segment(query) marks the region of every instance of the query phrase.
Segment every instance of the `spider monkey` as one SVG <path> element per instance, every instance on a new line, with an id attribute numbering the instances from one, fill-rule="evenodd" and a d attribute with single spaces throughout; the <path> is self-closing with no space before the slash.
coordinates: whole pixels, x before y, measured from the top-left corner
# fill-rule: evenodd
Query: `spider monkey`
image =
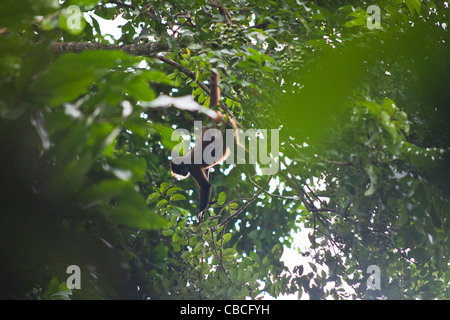
<path id="1" fill-rule="evenodd" d="M 230 124 L 234 130 L 234 138 L 238 143 L 237 126 L 235 119 L 224 115 L 220 111 L 216 111 L 218 117 L 212 118 L 213 126 L 203 128 L 202 132 L 195 145 L 191 148 L 187 154 L 171 162 L 171 167 L 172 175 L 181 180 L 187 178 L 190 174 L 196 182 L 200 190 L 199 220 L 203 219 L 204 212 L 210 204 L 211 192 L 212 187 L 209 181 L 209 169 L 227 158 L 230 153 L 230 149 L 225 142 L 225 127 Z M 210 81 L 210 106 L 215 106 L 219 105 L 220 99 L 219 74 L 212 70 Z M 201 159 L 198 159 L 198 155 L 201 155 Z M 218 148 L 222 145 L 222 149 Z"/>

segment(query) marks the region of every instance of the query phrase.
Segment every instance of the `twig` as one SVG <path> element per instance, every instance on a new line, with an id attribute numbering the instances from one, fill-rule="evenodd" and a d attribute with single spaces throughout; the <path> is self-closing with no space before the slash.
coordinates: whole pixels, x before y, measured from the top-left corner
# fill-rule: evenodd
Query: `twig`
<path id="1" fill-rule="evenodd" d="M 119 7 L 138 11 L 144 15 L 148 18 L 152 18 L 152 15 L 150 14 L 146 11 L 144 10 L 150 8 L 150 10 L 153 12 L 150 12 L 154 14 L 154 10 L 152 6 L 148 3 L 144 6 L 142 7 L 138 7 L 131 4 L 127 4 L 120 1 L 115 1 L 111 0 L 107 2 L 118 6 Z"/>
<path id="2" fill-rule="evenodd" d="M 228 27 L 230 27 L 232 24 L 231 20 L 232 18 L 231 14 L 229 12 L 220 2 L 221 1 L 213 1 L 215 0 L 211 1 L 211 6 L 218 8 L 220 13 L 224 16 L 224 20 Z"/>
<path id="3" fill-rule="evenodd" d="M 230 221 L 240 214 L 252 203 L 264 192 L 262 191 L 260 191 L 250 198 L 246 200 L 248 201 L 232 214 L 226 218 L 219 224 L 212 228 L 215 230 L 216 230 L 225 225 Z M 226 207 L 231 203 L 237 201 L 235 200 L 231 201 L 224 207 Z M 223 211 L 222 209 L 221 213 Z"/>
<path id="4" fill-rule="evenodd" d="M 154 55 L 150 55 L 174 67 L 186 75 L 197 83 L 204 91 L 206 93 L 210 96 L 210 90 L 205 84 L 201 82 L 196 79 L 196 74 L 190 70 L 186 68 L 180 64 L 160 54 L 153 54 Z"/>
<path id="5" fill-rule="evenodd" d="M 211 228 L 210 228 L 212 243 L 213 241 L 213 248 L 216 255 L 219 263 L 219 267 L 220 267 L 227 277 L 230 283 L 232 283 L 231 279 L 224 266 L 223 265 L 223 234 L 222 232 L 221 245 L 220 256 L 219 253 L 217 251 L 217 247 L 215 243 L 214 232 L 215 231 Z"/>
<path id="6" fill-rule="evenodd" d="M 250 175 L 249 178 L 249 179 L 252 184 L 257 188 L 260 190 L 264 191 L 262 192 L 264 193 L 270 196 L 270 197 L 274 197 L 288 200 L 292 200 L 296 201 L 301 199 L 299 197 L 295 197 L 287 196 L 278 195 L 271 193 L 264 189 L 251 179 Z M 270 182 L 270 179 L 269 180 Z"/>
<path id="7" fill-rule="evenodd" d="M 111 1 L 107 1 L 110 3 L 115 4 L 118 6 L 130 9 L 136 9 L 136 7 L 132 5 L 124 3 L 120 1 L 115 1 L 109 0 Z"/>
<path id="8" fill-rule="evenodd" d="M 156 58 L 174 67 L 186 75 L 193 80 L 196 81 L 197 85 L 202 88 L 205 93 L 210 96 L 211 96 L 211 90 L 205 84 L 200 81 L 196 79 L 196 74 L 190 70 L 186 68 L 180 64 L 160 54 L 153 54 L 151 56 Z M 227 113 L 234 118 L 236 118 L 233 113 L 227 106 L 225 103 L 221 102 L 220 101 L 220 105 L 223 110 Z M 226 94 L 222 93 L 222 95 L 228 98 L 240 103 L 239 101 L 234 98 L 233 98 Z"/>
<path id="9" fill-rule="evenodd" d="M 203 229 L 202 232 L 202 237 L 201 242 L 202 240 L 201 257 L 199 275 L 199 298 L 202 299 L 202 289 L 203 271 L 204 253 L 204 249 L 205 235 Z"/>
<path id="10" fill-rule="evenodd" d="M 323 158 L 322 157 L 322 161 L 324 161 L 330 164 L 337 165 L 361 166 L 362 165 L 373 164 L 373 165 L 389 163 L 400 159 L 397 158 L 385 159 L 378 159 L 367 162 L 362 161 L 346 161 L 330 160 Z"/>
<path id="11" fill-rule="evenodd" d="M 262 29 L 264 30 L 271 22 L 266 20 L 266 21 L 263 22 L 259 24 L 255 25 L 249 27 L 249 29 L 251 28 Z"/>

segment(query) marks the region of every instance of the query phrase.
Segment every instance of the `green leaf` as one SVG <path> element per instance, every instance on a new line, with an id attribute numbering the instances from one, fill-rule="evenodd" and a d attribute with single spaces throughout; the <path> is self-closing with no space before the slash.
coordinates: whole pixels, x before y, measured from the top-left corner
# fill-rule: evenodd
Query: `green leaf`
<path id="1" fill-rule="evenodd" d="M 397 106 L 394 101 L 388 98 L 387 98 L 383 100 L 383 110 L 387 112 L 388 112 L 389 116 L 391 116 L 398 110 Z"/>
<path id="2" fill-rule="evenodd" d="M 144 209 L 140 206 L 132 205 L 122 205 L 117 209 L 112 211 L 114 214 L 113 218 L 116 223 L 120 225 L 124 225 L 133 228 L 144 230 L 149 230 L 158 229 L 165 226 L 167 224 L 166 220 L 149 209 Z M 145 204 L 145 200 L 143 203 Z"/>
<path id="3" fill-rule="evenodd" d="M 246 274 L 244 269 L 243 268 L 239 268 L 238 270 L 237 279 L 238 282 L 242 282 L 243 281 Z"/>
<path id="4" fill-rule="evenodd" d="M 238 252 L 233 248 L 228 248 L 224 250 L 223 251 L 223 255 L 228 256 L 226 255 L 232 256 L 230 255 L 234 255 Z"/>
<path id="5" fill-rule="evenodd" d="M 170 188 L 170 184 L 166 182 L 163 182 L 161 185 L 159 190 L 162 195 L 166 190 L 168 190 Z"/>
<path id="6" fill-rule="evenodd" d="M 151 194 L 147 197 L 146 203 L 149 204 L 157 200 L 162 195 L 158 192 L 155 192 Z"/>
<path id="7" fill-rule="evenodd" d="M 158 124 L 153 124 L 152 127 L 161 137 L 161 143 L 164 147 L 169 149 L 170 150 L 171 150 L 181 142 L 179 141 L 172 141 L 172 134 L 174 130 L 170 127 L 166 125 Z"/>
<path id="8" fill-rule="evenodd" d="M 192 253 L 189 251 L 185 251 L 181 254 L 181 258 L 185 260 L 189 259 L 189 257 L 190 257 Z"/>
<path id="9" fill-rule="evenodd" d="M 138 73 L 128 76 L 122 84 L 124 88 L 126 93 L 132 96 L 137 100 L 146 101 L 152 101 L 156 96 L 155 92 L 151 88 L 148 81 L 147 77 L 143 76 L 143 72 L 139 71 Z"/>
<path id="10" fill-rule="evenodd" d="M 404 1 L 409 10 L 411 14 L 412 17 L 413 15 L 414 17 L 415 13 L 420 14 L 421 3 L 420 0 L 406 0 Z"/>
<path id="11" fill-rule="evenodd" d="M 323 48 L 327 46 L 326 41 L 325 39 L 311 39 L 313 40 L 309 40 L 305 43 L 309 46 L 321 48 Z"/>
<path id="12" fill-rule="evenodd" d="M 147 168 L 145 159 L 137 157 L 136 155 L 130 154 L 123 154 L 115 158 L 108 159 L 108 166 L 104 166 L 105 170 L 111 172 L 118 178 L 127 181 L 137 182 L 145 179 L 144 176 Z"/>
<path id="13" fill-rule="evenodd" d="M 168 200 L 164 199 L 160 200 L 156 205 L 156 206 L 161 207 L 168 203 Z"/>
<path id="14" fill-rule="evenodd" d="M 174 194 L 174 195 L 170 197 L 170 201 L 177 201 L 186 200 L 186 197 L 184 195 L 178 194 Z"/>
<path id="15" fill-rule="evenodd" d="M 219 205 L 223 205 L 224 204 L 226 200 L 226 196 L 225 192 L 220 192 L 218 196 L 218 203 Z"/>
<path id="16" fill-rule="evenodd" d="M 250 257 L 253 261 L 258 262 L 259 262 L 260 258 L 259 258 L 258 254 L 252 251 L 249 254 Z"/>
<path id="17" fill-rule="evenodd" d="M 192 236 L 189 240 L 189 245 L 192 247 L 196 246 L 198 242 L 198 240 L 199 240 L 197 236 Z"/>
<path id="18" fill-rule="evenodd" d="M 137 192 L 133 185 L 128 182 L 117 180 L 106 180 L 85 190 L 84 195 L 84 199 L 88 202 L 100 203 L 104 211 L 108 212 L 115 223 L 133 228 L 144 229 L 142 230 L 156 229 L 166 225 L 166 220 L 149 209 L 148 208 L 145 200 L 139 192 Z M 115 206 L 110 205 L 111 200 L 114 200 Z"/>
<path id="19" fill-rule="evenodd" d="M 117 13 L 117 8 L 115 7 L 108 7 L 102 6 L 93 12 L 97 15 L 102 18 L 106 20 L 112 20 Z"/>
<path id="20" fill-rule="evenodd" d="M 174 230 L 172 229 L 166 229 L 162 231 L 162 234 L 165 236 L 170 236 L 174 234 Z"/>
<path id="21" fill-rule="evenodd" d="M 325 20 L 325 16 L 324 18 L 323 14 L 319 13 L 314 13 L 311 18 L 313 20 Z"/>
<path id="22" fill-rule="evenodd" d="M 59 282 L 57 278 L 55 276 L 50 282 L 47 288 L 44 292 L 44 296 L 48 298 L 50 298 L 50 296 L 58 291 L 59 286 Z"/>
<path id="23" fill-rule="evenodd" d="M 219 270 L 218 273 L 220 281 L 224 284 L 229 284 L 228 278 L 225 273 L 221 270 Z"/>
<path id="24" fill-rule="evenodd" d="M 227 270 L 231 281 L 234 282 L 236 282 L 237 281 L 238 269 L 234 267 L 232 267 Z"/>
<path id="25" fill-rule="evenodd" d="M 36 95 L 48 98 L 54 106 L 64 102 L 69 102 L 86 92 L 89 86 L 102 77 L 110 73 L 112 68 L 116 67 L 119 62 L 125 63 L 137 60 L 135 58 L 131 58 L 123 52 L 119 51 L 93 51 L 87 50 L 80 53 L 68 53 L 60 55 L 56 60 L 46 71 L 33 85 L 33 89 Z"/>
<path id="26" fill-rule="evenodd" d="M 166 193 L 167 196 L 170 196 L 177 191 L 182 191 L 184 190 L 178 187 L 173 187 L 169 189 Z"/>
<path id="27" fill-rule="evenodd" d="M 394 115 L 393 117 L 396 119 L 397 126 L 407 134 L 408 134 L 410 129 L 410 125 L 408 119 L 408 117 L 406 113 L 402 111 L 397 111 Z"/>
<path id="28" fill-rule="evenodd" d="M 308 262 L 312 270 L 316 273 L 317 273 L 317 269 L 316 265 L 312 262 Z"/>
<path id="29" fill-rule="evenodd" d="M 223 243 L 225 244 L 231 239 L 232 235 L 231 233 L 227 233 L 223 235 Z"/>
<path id="30" fill-rule="evenodd" d="M 351 28 L 357 26 L 362 26 L 366 25 L 367 21 L 365 18 L 358 18 L 350 21 L 348 21 L 343 25 L 349 28 Z"/>
<path id="31" fill-rule="evenodd" d="M 201 251 L 203 246 L 202 242 L 198 242 L 200 243 L 197 243 L 193 250 L 193 252 L 197 253 Z"/>
<path id="32" fill-rule="evenodd" d="M 370 182 L 369 189 L 366 190 L 364 194 L 365 196 L 369 196 L 375 193 L 377 186 L 377 176 L 375 172 L 374 168 L 371 164 L 366 167 L 366 171 L 369 176 L 370 180 Z"/>

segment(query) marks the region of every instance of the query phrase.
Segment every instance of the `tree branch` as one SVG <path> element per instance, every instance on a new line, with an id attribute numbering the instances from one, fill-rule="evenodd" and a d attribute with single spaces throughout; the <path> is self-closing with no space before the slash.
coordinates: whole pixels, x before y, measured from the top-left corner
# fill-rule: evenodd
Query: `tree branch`
<path id="1" fill-rule="evenodd" d="M 186 75 L 193 80 L 203 89 L 206 94 L 210 95 L 210 90 L 205 84 L 201 82 L 196 79 L 196 74 L 190 70 L 186 68 L 180 64 L 162 55 L 153 54 L 151 56 L 156 58 L 174 67 Z"/>
<path id="2" fill-rule="evenodd" d="M 245 203 L 232 214 L 230 215 L 226 218 L 220 223 L 211 229 L 212 229 L 216 230 L 225 225 L 230 221 L 240 214 L 251 204 L 264 192 L 261 190 L 248 199 L 244 199 L 248 201 Z M 225 207 L 225 208 L 231 203 L 237 201 L 235 200 L 231 200 Z"/>
<path id="3" fill-rule="evenodd" d="M 302 200 L 298 197 L 292 196 L 286 196 L 278 195 L 271 193 L 264 189 L 255 182 L 254 182 L 250 176 L 249 175 L 249 180 L 253 185 L 264 193 L 270 196 L 270 197 L 274 197 L 282 199 L 290 200 L 294 201 L 298 201 Z M 270 179 L 269 180 L 270 182 Z"/>
<path id="4" fill-rule="evenodd" d="M 68 52 L 72 52 L 77 53 L 81 52 L 85 50 L 120 50 L 132 55 L 141 56 L 150 56 L 155 54 L 169 50 L 169 45 L 157 43 L 156 42 L 134 45 L 122 45 L 122 46 L 106 44 L 99 43 L 79 42 L 58 42 L 53 44 L 53 54 L 58 55 Z"/>
<path id="5" fill-rule="evenodd" d="M 107 2 L 110 2 L 108 3 L 114 4 L 120 7 L 123 7 L 129 9 L 136 9 L 136 7 L 132 5 L 124 3 L 120 1 L 113 1 L 111 0 Z"/>
<path id="6" fill-rule="evenodd" d="M 176 62 L 158 53 L 161 53 L 169 50 L 169 45 L 155 42 L 142 44 L 124 45 L 120 46 L 100 43 L 78 42 L 58 42 L 53 44 L 53 53 L 56 55 L 60 55 L 68 52 L 79 53 L 85 50 L 120 50 L 132 55 L 154 57 L 174 67 L 196 82 L 198 86 L 202 88 L 206 94 L 210 96 L 211 91 L 205 84 L 197 80 L 195 73 Z M 221 107 L 232 116 L 234 116 L 225 103 L 221 103 Z"/>
<path id="7" fill-rule="evenodd" d="M 220 13 L 223 15 L 225 23 L 229 28 L 232 24 L 231 20 L 232 18 L 232 17 L 228 10 L 219 2 L 221 1 L 213 1 L 215 0 L 211 1 L 211 6 L 218 8 Z"/>
<path id="8" fill-rule="evenodd" d="M 204 256 L 205 234 L 203 230 L 202 232 L 202 240 L 201 257 L 199 275 L 199 298 L 202 299 L 202 294 L 203 272 L 203 268 Z"/>
<path id="9" fill-rule="evenodd" d="M 230 283 L 232 283 L 231 279 L 223 264 L 223 232 L 221 238 L 221 243 L 220 254 L 218 253 L 216 244 L 215 243 L 214 231 L 211 227 L 210 229 L 212 242 L 214 251 L 219 263 L 219 267 L 220 267 L 227 277 Z"/>

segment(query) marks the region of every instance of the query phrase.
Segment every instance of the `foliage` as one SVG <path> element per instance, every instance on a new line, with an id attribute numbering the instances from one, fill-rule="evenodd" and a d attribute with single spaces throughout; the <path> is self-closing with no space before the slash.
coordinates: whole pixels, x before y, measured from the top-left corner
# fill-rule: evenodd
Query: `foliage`
<path id="1" fill-rule="evenodd" d="M 0 3 L 0 232 L 4 240 L 0 247 L 0 298 L 26 299 L 103 299 L 118 298 L 161 299 L 239 299 L 292 294 L 312 299 L 449 299 L 450 198 L 449 63 L 448 3 L 415 0 L 377 1 L 230 1 L 101 1 L 6 1 Z M 173 143 L 171 135 L 174 128 L 192 129 L 192 123 L 203 116 L 174 108 L 150 108 L 150 102 L 160 94 L 175 96 L 193 95 L 197 102 L 209 108 L 209 96 L 205 90 L 212 67 L 220 72 L 224 106 L 234 114 L 244 128 L 280 128 L 280 171 L 270 176 L 260 176 L 252 165 L 221 166 L 211 173 L 215 203 L 203 223 L 196 220 L 197 187 L 191 179 L 178 182 L 171 177 L 168 164 Z M 104 50 L 83 50 L 54 55 L 54 44 L 76 43 L 102 44 Z M 101 18 L 111 21 L 120 16 L 126 20 L 117 39 L 102 32 Z M 75 264 L 81 267 L 81 290 L 66 288 L 66 267 Z M 381 289 L 367 290 L 368 266 L 377 265 L 381 271 Z M 367 28 L 368 5 L 375 4 L 381 9 L 380 29 Z M 159 45 L 163 54 L 134 55 L 124 47 L 135 48 L 154 43 Z M 286 248 L 298 248 L 300 257 L 295 268 L 288 268 L 282 257 Z M 305 243 L 295 243 L 296 234 L 307 235 Z"/>

